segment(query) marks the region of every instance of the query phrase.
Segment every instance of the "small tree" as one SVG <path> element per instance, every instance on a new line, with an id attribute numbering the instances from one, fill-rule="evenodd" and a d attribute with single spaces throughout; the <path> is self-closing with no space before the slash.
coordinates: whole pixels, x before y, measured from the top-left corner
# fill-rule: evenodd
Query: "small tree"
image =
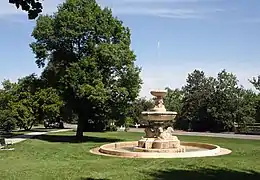
<path id="1" fill-rule="evenodd" d="M 14 83 L 12 83 L 8 80 L 4 80 L 2 83 L 3 88 L 1 89 L 0 90 L 0 129 L 8 132 L 13 131 L 11 130 L 15 129 L 16 123 L 16 119 L 15 119 L 10 107 L 9 103 L 14 97 L 14 92 L 15 94 L 14 88 L 15 90 L 16 84 Z"/>
<path id="2" fill-rule="evenodd" d="M 16 121 L 17 126 L 21 129 L 22 128 L 26 130 L 30 130 L 36 122 L 36 118 L 35 114 L 33 110 L 34 105 L 33 104 L 33 100 L 27 96 L 28 95 L 24 93 L 24 94 L 26 98 L 21 99 L 16 102 L 11 102 L 10 104 L 12 112 Z"/>
<path id="3" fill-rule="evenodd" d="M 60 116 L 60 110 L 63 105 L 63 102 L 59 96 L 56 90 L 52 88 L 45 88 L 42 83 L 41 79 L 40 79 L 34 74 L 29 75 L 18 80 L 18 82 L 11 86 L 9 83 L 5 82 L 5 87 L 6 97 L 9 93 L 9 99 L 6 108 L 11 110 L 12 117 L 16 119 L 16 123 L 18 127 L 28 130 L 30 130 L 35 124 L 42 123 L 43 119 L 47 119 L 51 121 L 56 121 Z"/>
<path id="4" fill-rule="evenodd" d="M 0 130 L 2 130 L 6 132 L 9 132 L 15 129 L 16 125 L 16 121 L 12 114 L 12 112 L 8 109 L 4 109 L 6 110 L 0 110 Z"/>

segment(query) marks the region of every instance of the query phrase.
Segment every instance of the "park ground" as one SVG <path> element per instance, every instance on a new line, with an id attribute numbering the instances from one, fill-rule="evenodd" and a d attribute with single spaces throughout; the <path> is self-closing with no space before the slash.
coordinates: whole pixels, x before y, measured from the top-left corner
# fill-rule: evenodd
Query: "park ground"
<path id="1" fill-rule="evenodd" d="M 233 150 L 232 154 L 224 156 L 215 157 L 184 159 L 134 159 L 118 158 L 94 155 L 88 152 L 90 149 L 106 143 L 117 141 L 136 140 L 140 138 L 143 134 L 138 132 L 117 132 L 95 133 L 85 133 L 85 137 L 84 142 L 78 143 L 74 140 L 75 132 L 64 132 L 47 134 L 36 136 L 32 139 L 13 145 L 15 151 L 0 151 L 0 179 L 7 180 L 88 180 L 148 180 L 152 179 L 171 180 L 192 180 L 197 179 L 204 180 L 233 179 L 240 180 L 245 179 L 252 180 L 256 180 L 260 179 L 260 141 L 256 140 L 234 139 L 224 138 L 192 136 L 179 136 L 180 140 L 187 141 L 203 142 L 217 144 L 221 146 Z"/>

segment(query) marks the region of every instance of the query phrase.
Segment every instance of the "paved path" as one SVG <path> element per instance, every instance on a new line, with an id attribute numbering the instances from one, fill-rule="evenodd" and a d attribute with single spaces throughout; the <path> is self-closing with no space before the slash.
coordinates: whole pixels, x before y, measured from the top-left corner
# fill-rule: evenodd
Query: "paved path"
<path id="1" fill-rule="evenodd" d="M 198 136 L 215 137 L 228 138 L 241 139 L 256 140 L 260 140 L 260 135 L 247 135 L 241 134 L 223 133 L 212 133 L 194 132 L 176 131 L 175 130 L 174 135 L 181 135 L 194 136 Z M 144 134 L 144 128 L 130 128 L 129 132 L 143 132 Z M 75 129 L 77 128 L 77 125 L 73 124 L 66 124 L 64 125 L 68 128 Z"/>
<path id="2" fill-rule="evenodd" d="M 176 131 L 175 130 L 174 135 L 179 135 L 196 136 L 200 136 L 213 137 L 230 138 L 239 139 L 260 140 L 260 135 L 246 135 L 240 134 L 222 133 L 213 133 L 195 132 Z M 15 143 L 20 142 L 38 135 L 41 135 L 54 132 L 60 132 L 69 131 L 77 128 L 77 125 L 73 124 L 66 124 L 64 123 L 65 128 L 69 128 L 67 129 L 63 129 L 55 131 L 43 132 L 32 132 L 25 135 L 23 135 L 17 136 L 12 138 L 7 138 L 7 142 L 10 139 L 11 139 L 13 143 Z M 144 128 L 130 128 L 129 132 L 140 132 L 144 133 Z"/>
<path id="3" fill-rule="evenodd" d="M 33 137 L 49 133 L 62 132 L 70 131 L 73 129 L 61 129 L 59 130 L 50 131 L 38 132 L 33 132 L 22 135 L 15 136 L 11 138 L 5 138 L 6 143 L 9 144 L 15 144 L 26 140 L 29 139 L 33 138 Z"/>
<path id="4" fill-rule="evenodd" d="M 243 139 L 260 140 L 260 135 L 247 135 L 239 134 L 223 133 L 210 133 L 192 132 L 176 131 L 172 134 L 177 135 L 181 135 L 194 136 L 198 136 L 215 137 L 228 138 Z M 130 128 L 129 132 L 144 132 L 144 129 L 142 128 Z"/>

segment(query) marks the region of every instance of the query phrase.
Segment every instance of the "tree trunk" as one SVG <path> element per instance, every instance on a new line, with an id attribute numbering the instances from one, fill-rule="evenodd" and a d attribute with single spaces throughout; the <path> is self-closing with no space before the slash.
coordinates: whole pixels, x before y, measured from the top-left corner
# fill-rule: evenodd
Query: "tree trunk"
<path id="1" fill-rule="evenodd" d="M 80 117 L 79 116 L 77 128 L 76 137 L 78 140 L 82 140 L 83 139 L 84 127 L 84 123 L 85 125 L 84 120 L 84 118 Z"/>

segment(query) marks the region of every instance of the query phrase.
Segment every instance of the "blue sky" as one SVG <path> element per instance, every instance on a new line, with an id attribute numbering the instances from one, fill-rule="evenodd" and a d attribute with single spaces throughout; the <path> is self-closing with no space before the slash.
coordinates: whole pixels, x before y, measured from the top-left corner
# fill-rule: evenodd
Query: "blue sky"
<path id="1" fill-rule="evenodd" d="M 247 80 L 260 74 L 260 0 L 99 0 L 98 2 L 103 6 L 109 6 L 113 11 L 114 15 L 120 18 L 132 31 L 132 48 L 137 56 L 137 64 L 142 67 L 142 78 L 144 82 L 140 96 L 149 96 L 149 90 L 167 87 L 175 88 L 180 87 L 185 83 L 187 74 L 196 69 L 204 70 L 207 75 L 216 76 L 216 74 L 224 68 L 236 74 L 241 84 L 247 88 L 252 88 L 251 84 Z M 0 54 L 0 81 L 7 79 L 15 81 L 20 77 L 34 72 L 41 73 L 34 62 L 34 56 L 31 51 L 28 44 L 32 41 L 31 33 L 35 24 L 35 21 L 29 21 L 24 13 L 16 9 L 5 0 L 0 2 L 0 45 L 1 49 Z M 55 11 L 57 5 L 63 0 L 44 0 L 44 13 L 51 13 Z"/>

